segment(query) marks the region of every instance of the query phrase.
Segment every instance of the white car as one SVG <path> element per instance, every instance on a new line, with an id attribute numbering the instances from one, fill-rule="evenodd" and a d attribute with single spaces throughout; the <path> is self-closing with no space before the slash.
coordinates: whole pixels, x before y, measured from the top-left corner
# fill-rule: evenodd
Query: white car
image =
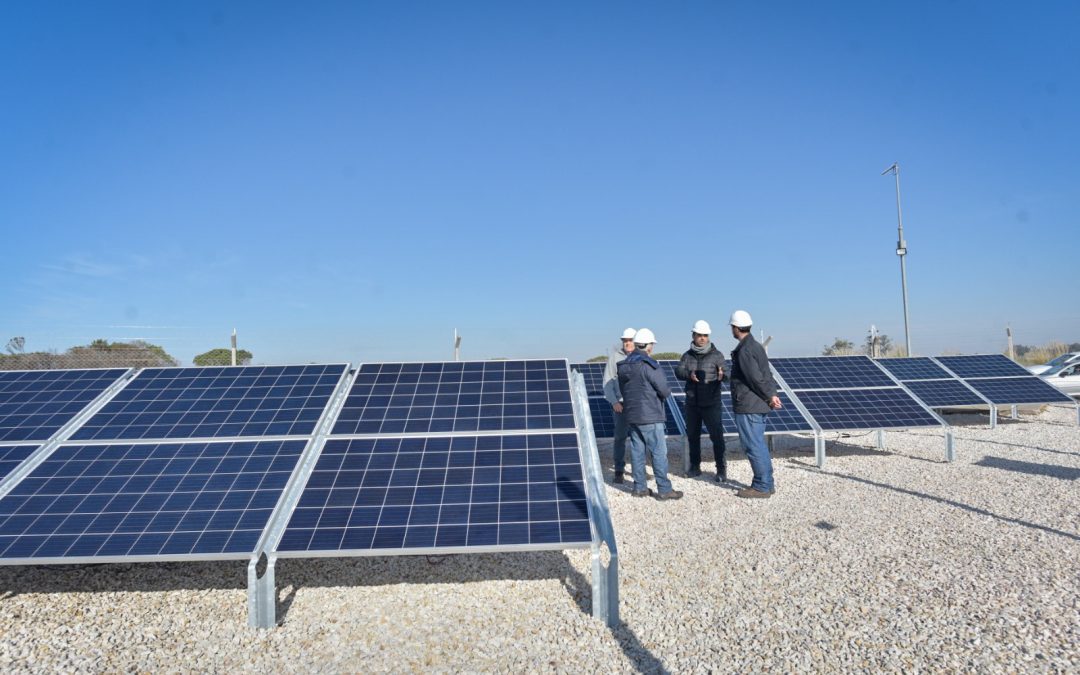
<path id="1" fill-rule="evenodd" d="M 1044 373 L 1040 376 L 1044 381 L 1058 389 L 1064 393 L 1073 396 L 1080 396 L 1080 362 L 1074 362 L 1059 366 Z"/>
<path id="2" fill-rule="evenodd" d="M 1080 363 L 1080 352 L 1068 352 L 1059 356 L 1044 364 L 1026 367 L 1028 371 L 1035 375 L 1043 375 L 1062 366 L 1067 364 Z"/>

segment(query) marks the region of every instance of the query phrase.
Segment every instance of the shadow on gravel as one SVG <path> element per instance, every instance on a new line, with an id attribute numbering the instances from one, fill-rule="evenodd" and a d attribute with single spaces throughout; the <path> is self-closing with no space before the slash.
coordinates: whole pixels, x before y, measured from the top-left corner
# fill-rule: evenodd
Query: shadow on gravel
<path id="1" fill-rule="evenodd" d="M 1080 452 L 1071 452 L 1067 451 L 1033 446 L 1022 444 L 999 441 L 981 440 L 977 442 L 1011 447 L 1015 447 L 1037 451 L 1063 455 L 1080 457 Z"/>
<path id="2" fill-rule="evenodd" d="M 818 469 L 814 467 L 802 466 L 795 462 L 788 465 L 796 469 L 811 472 L 830 477 L 843 479 L 908 495 L 948 505 L 1005 522 L 1038 530 L 1070 539 L 1080 541 L 1080 536 L 1072 533 L 1010 517 L 1001 515 L 957 501 L 883 483 L 847 474 Z"/>
<path id="3" fill-rule="evenodd" d="M 8 592 L 0 601 L 25 593 L 63 593 L 128 592 L 227 589 L 247 589 L 247 560 L 238 561 L 70 565 L 28 566 L 0 566 L 0 587 Z"/>
<path id="4" fill-rule="evenodd" d="M 1067 480 L 1077 480 L 1080 476 L 1080 468 L 1034 463 L 990 456 L 986 456 L 981 460 L 974 463 L 974 465 L 1011 471 L 1034 475 L 1038 475 Z"/>

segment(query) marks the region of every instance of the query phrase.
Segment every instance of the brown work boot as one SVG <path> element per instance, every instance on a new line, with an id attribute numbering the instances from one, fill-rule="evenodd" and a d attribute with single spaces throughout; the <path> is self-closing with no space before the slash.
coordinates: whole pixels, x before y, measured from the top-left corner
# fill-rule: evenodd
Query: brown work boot
<path id="1" fill-rule="evenodd" d="M 675 490 L 672 490 L 665 493 L 659 493 L 655 496 L 657 500 L 677 500 L 683 498 L 683 492 Z"/>
<path id="2" fill-rule="evenodd" d="M 762 491 L 752 488 L 744 488 L 736 491 L 736 496 L 742 498 L 769 498 L 775 491 Z"/>

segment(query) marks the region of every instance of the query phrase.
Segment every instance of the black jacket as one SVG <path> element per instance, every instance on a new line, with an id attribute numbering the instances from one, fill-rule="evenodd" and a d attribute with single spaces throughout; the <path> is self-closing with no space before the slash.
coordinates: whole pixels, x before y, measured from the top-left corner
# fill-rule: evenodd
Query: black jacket
<path id="1" fill-rule="evenodd" d="M 723 353 L 716 349 L 714 345 L 710 344 L 710 350 L 704 354 L 698 355 L 692 349 L 687 351 L 683 354 L 675 371 L 677 377 L 686 382 L 685 391 L 687 398 L 687 405 L 694 405 L 698 407 L 709 407 L 721 403 L 721 380 L 718 374 L 718 368 L 726 367 Z M 704 380 L 697 383 L 691 382 L 690 377 L 692 371 L 704 371 Z M 699 380 L 703 373 L 699 372 Z"/>
<path id="2" fill-rule="evenodd" d="M 751 413 L 767 413 L 771 411 L 768 403 L 777 393 L 777 385 L 772 376 L 767 356 L 764 349 L 751 335 L 746 336 L 732 352 L 731 389 L 733 400 L 733 411 L 738 414 Z"/>
<path id="3" fill-rule="evenodd" d="M 633 352 L 624 360 L 618 363 L 617 368 L 619 384 L 623 399 L 623 413 L 627 422 L 636 425 L 662 423 L 666 420 L 664 400 L 671 394 L 664 377 L 659 370 L 659 364 L 643 350 L 639 349 Z"/>

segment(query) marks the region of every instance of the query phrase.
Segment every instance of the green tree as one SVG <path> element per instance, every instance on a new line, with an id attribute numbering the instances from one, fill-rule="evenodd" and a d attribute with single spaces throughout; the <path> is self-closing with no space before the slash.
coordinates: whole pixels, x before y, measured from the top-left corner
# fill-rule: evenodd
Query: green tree
<path id="1" fill-rule="evenodd" d="M 676 352 L 659 352 L 653 354 L 652 357 L 657 360 L 679 360 L 683 354 Z"/>
<path id="2" fill-rule="evenodd" d="M 855 344 L 851 341 L 842 339 L 837 337 L 832 345 L 824 347 L 822 354 L 826 356 L 845 355 L 852 355 L 856 354 Z"/>
<path id="3" fill-rule="evenodd" d="M 193 359 L 193 363 L 198 366 L 226 366 L 231 365 L 231 350 L 227 348 L 216 348 L 195 356 Z M 252 353 L 243 349 L 237 349 L 237 365 L 249 365 L 253 356 Z"/>
<path id="4" fill-rule="evenodd" d="M 589 363 L 598 362 L 603 362 L 607 361 L 607 355 L 599 355 L 590 358 L 585 361 Z"/>

